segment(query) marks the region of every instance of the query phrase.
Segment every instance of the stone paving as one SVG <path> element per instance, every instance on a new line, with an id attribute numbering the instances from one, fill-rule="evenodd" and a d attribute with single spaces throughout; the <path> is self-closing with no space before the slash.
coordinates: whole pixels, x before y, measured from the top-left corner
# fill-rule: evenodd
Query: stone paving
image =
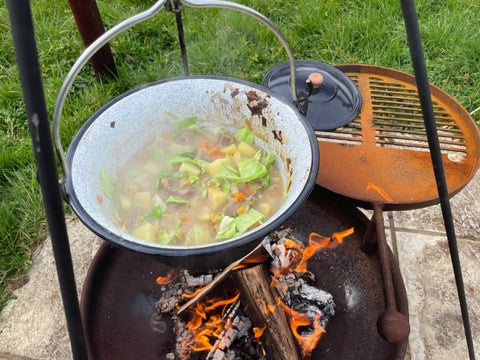
<path id="1" fill-rule="evenodd" d="M 385 226 L 390 244 L 398 259 L 406 287 L 409 302 L 411 331 L 406 360 L 455 360 L 469 359 L 454 278 L 440 207 L 434 206 L 417 210 L 385 213 Z M 29 280 L 23 287 L 16 290 L 14 296 L 0 316 L 0 360 L 66 360 L 72 358 L 50 241 L 46 240 L 36 252 L 29 273 Z M 480 238 L 480 173 L 476 174 L 471 183 L 451 200 L 470 318 L 477 358 L 480 354 Z M 76 219 L 67 221 L 79 295 L 89 266 L 101 242 Z"/>

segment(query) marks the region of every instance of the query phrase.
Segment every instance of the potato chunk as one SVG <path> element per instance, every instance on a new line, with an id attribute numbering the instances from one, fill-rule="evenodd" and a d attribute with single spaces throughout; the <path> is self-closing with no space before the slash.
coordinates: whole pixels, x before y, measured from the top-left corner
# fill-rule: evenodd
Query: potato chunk
<path id="1" fill-rule="evenodd" d="M 219 188 L 212 188 L 208 189 L 208 200 L 209 206 L 212 211 L 216 210 L 227 202 L 227 196 L 223 190 Z"/>
<path id="2" fill-rule="evenodd" d="M 201 173 L 201 169 L 196 165 L 192 163 L 188 162 L 182 162 L 179 168 L 179 172 L 184 172 L 188 174 L 188 176 L 199 176 Z"/>
<path id="3" fill-rule="evenodd" d="M 136 238 L 150 242 L 155 242 L 155 230 L 154 225 L 153 225 L 149 223 L 145 223 L 135 228 L 132 232 L 132 236 L 136 237 Z"/>
<path id="4" fill-rule="evenodd" d="M 257 152 L 254 147 L 247 143 L 243 141 L 241 141 L 238 145 L 237 150 L 239 153 L 248 158 L 254 157 Z"/>

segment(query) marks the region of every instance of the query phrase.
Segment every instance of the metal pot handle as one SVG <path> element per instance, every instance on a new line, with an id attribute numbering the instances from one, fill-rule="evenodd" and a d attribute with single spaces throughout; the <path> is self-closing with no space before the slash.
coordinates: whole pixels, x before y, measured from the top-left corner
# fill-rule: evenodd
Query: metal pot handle
<path id="1" fill-rule="evenodd" d="M 63 177 L 59 180 L 62 189 L 69 175 L 69 169 L 61 143 L 60 134 L 60 120 L 67 94 L 71 87 L 75 78 L 79 73 L 82 67 L 90 60 L 93 55 L 117 35 L 135 25 L 153 17 L 163 9 L 169 0 L 159 0 L 150 8 L 121 22 L 107 31 L 86 48 L 71 68 L 64 81 L 57 97 L 52 121 L 54 145 L 62 168 Z M 290 70 L 292 75 L 291 88 L 294 101 L 298 99 L 295 86 L 296 82 L 296 70 L 294 58 L 289 43 L 280 31 L 268 18 L 256 11 L 243 5 L 219 0 L 208 1 L 204 0 L 177 0 L 180 2 L 192 7 L 215 7 L 235 10 L 251 16 L 259 20 L 272 30 L 285 48 L 290 64 Z"/>

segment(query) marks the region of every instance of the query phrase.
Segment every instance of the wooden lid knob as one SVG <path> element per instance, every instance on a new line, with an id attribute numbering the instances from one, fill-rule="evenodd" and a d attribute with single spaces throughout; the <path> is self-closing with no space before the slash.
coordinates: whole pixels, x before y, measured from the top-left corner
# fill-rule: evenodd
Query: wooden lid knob
<path id="1" fill-rule="evenodd" d="M 307 82 L 309 82 L 312 84 L 313 88 L 318 88 L 324 81 L 324 77 L 319 73 L 311 73 L 308 77 Z"/>

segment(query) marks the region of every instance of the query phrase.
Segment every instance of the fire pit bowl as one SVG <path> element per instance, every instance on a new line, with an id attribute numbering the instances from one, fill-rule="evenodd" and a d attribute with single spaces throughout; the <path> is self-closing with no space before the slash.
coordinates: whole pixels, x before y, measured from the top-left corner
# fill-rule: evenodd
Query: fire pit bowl
<path id="1" fill-rule="evenodd" d="M 372 235 L 367 233 L 369 221 L 352 203 L 316 186 L 308 199 L 281 228 L 291 228 L 290 233 L 300 240 L 307 241 L 310 232 L 318 232 L 328 236 L 338 231 L 353 227 L 356 231 L 335 248 L 317 252 L 308 262 L 308 270 L 315 275 L 315 286 L 332 294 L 336 307 L 335 314 L 329 321 L 324 334 L 312 354 L 311 360 L 357 360 L 361 359 L 376 360 L 404 360 L 408 340 L 398 344 L 387 343 L 378 333 L 376 324 L 378 316 L 384 312 L 385 306 L 382 277 L 378 255 L 375 247 L 371 253 L 366 253 L 361 250 L 365 235 L 369 240 Z M 147 256 L 122 250 L 104 242 L 93 260 L 86 278 L 81 299 L 81 309 L 89 355 L 90 359 L 141 359 L 145 360 L 166 359 L 166 354 L 175 350 L 176 340 L 171 317 L 164 315 L 158 316 L 155 304 L 164 292 L 156 280 L 158 276 L 166 276 L 172 269 Z M 408 304 L 405 288 L 398 264 L 389 249 L 388 254 L 391 266 L 393 284 L 398 310 L 408 318 Z"/>
<path id="2" fill-rule="evenodd" d="M 82 127 L 73 140 L 67 152 L 68 174 L 65 185 L 66 199 L 82 222 L 91 230 L 103 239 L 122 248 L 153 256 L 170 266 L 197 270 L 223 267 L 252 250 L 264 236 L 286 221 L 307 198 L 315 183 L 318 167 L 318 145 L 312 128 L 294 107 L 270 93 L 268 89 L 241 80 L 223 77 L 203 76 L 190 76 L 163 80 L 142 86 L 128 92 L 113 100 L 96 112 Z M 117 166 L 121 166 L 152 137 L 174 129 L 175 119 L 197 116 L 197 126 L 222 127 L 234 132 L 248 125 L 254 134 L 256 143 L 266 150 L 274 153 L 288 190 L 283 204 L 279 210 L 263 224 L 238 237 L 207 245 L 193 246 L 169 246 L 140 240 L 123 231 L 114 219 L 112 203 L 104 196 L 102 202 L 97 201 L 97 195 L 101 194 L 101 169 L 115 175 Z"/>

